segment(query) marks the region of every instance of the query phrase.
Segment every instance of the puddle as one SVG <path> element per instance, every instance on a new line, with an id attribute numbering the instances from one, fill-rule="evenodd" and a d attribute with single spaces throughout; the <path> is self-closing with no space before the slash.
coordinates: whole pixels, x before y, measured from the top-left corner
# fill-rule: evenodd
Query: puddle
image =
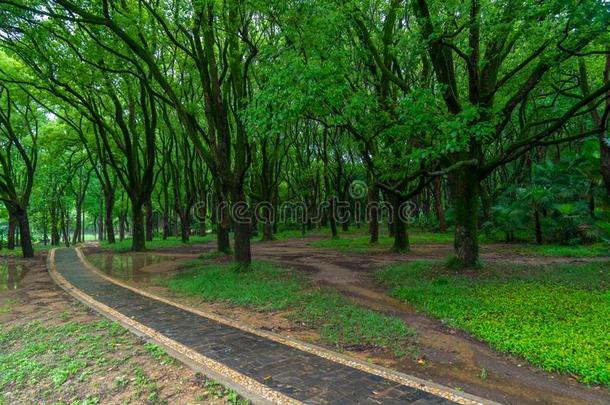
<path id="1" fill-rule="evenodd" d="M 125 253 L 119 254 L 99 253 L 87 255 L 87 260 L 97 268 L 110 276 L 126 280 L 146 280 L 160 274 L 166 274 L 178 271 L 185 265 L 184 259 L 178 259 L 172 256 L 160 255 L 149 253 Z"/>
<path id="2" fill-rule="evenodd" d="M 27 267 L 21 264 L 15 262 L 11 260 L 0 260 L 0 291 L 9 290 L 14 290 L 18 288 L 21 281 L 24 276 L 27 272 Z"/>

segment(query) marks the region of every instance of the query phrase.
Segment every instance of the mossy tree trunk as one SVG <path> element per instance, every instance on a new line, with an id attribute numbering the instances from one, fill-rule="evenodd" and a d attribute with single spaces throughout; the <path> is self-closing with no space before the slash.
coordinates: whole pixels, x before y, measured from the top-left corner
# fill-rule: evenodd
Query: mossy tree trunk
<path id="1" fill-rule="evenodd" d="M 475 171 L 471 167 L 466 167 L 457 170 L 456 178 L 455 225 L 455 239 L 454 244 L 456 257 L 460 264 L 465 267 L 472 267 L 478 264 L 479 255 L 478 242 L 478 217 L 479 195 L 479 180 Z"/>

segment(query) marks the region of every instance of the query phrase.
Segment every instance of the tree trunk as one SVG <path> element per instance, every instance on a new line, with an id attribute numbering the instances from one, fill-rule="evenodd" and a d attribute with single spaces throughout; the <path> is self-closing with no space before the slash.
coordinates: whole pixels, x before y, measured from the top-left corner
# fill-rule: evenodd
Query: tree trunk
<path id="1" fill-rule="evenodd" d="M 70 247 L 69 234 L 69 220 L 68 216 L 62 208 L 62 217 L 61 221 L 62 221 L 61 225 L 64 243 L 66 247 Z"/>
<path id="2" fill-rule="evenodd" d="M 265 208 L 269 208 L 273 209 L 273 206 L 270 205 L 269 207 L 265 207 L 260 211 L 263 215 L 262 222 L 262 241 L 270 241 L 274 239 L 273 234 L 273 219 L 271 210 Z"/>
<path id="3" fill-rule="evenodd" d="M 181 229 L 181 239 L 183 243 L 188 243 L 190 236 L 190 229 L 189 212 L 187 211 L 185 215 L 180 215 Z"/>
<path id="4" fill-rule="evenodd" d="M 14 215 L 13 214 L 9 214 L 9 222 L 7 240 L 7 249 L 12 250 L 16 249 L 15 248 L 15 237 L 16 219 Z"/>
<path id="5" fill-rule="evenodd" d="M 80 241 L 80 236 L 82 223 L 81 220 L 82 219 L 81 214 L 81 205 L 79 201 L 77 201 L 76 208 L 76 218 L 75 227 L 72 239 L 72 243 L 73 245 Z"/>
<path id="6" fill-rule="evenodd" d="M 393 210 L 394 214 L 393 215 L 394 242 L 392 250 L 396 252 L 408 252 L 410 249 L 409 237 L 408 236 L 406 219 L 401 214 L 401 204 L 406 201 L 399 196 L 392 196 Z"/>
<path id="7" fill-rule="evenodd" d="M 132 204 L 132 244 L 131 251 L 145 251 L 145 232 L 144 215 L 143 210 L 141 205 L 136 204 Z"/>
<path id="8" fill-rule="evenodd" d="M 349 225 L 350 223 L 348 219 L 346 219 L 346 220 L 342 222 L 342 231 L 344 232 L 348 232 L 349 230 Z"/>
<path id="9" fill-rule="evenodd" d="M 165 240 L 170 236 L 171 231 L 169 217 L 169 213 L 167 209 L 165 209 L 163 215 L 163 224 L 162 235 L 162 239 Z"/>
<path id="10" fill-rule="evenodd" d="M 173 219 L 171 225 L 171 236 L 178 236 L 178 215 L 176 210 L 174 210 L 173 213 Z"/>
<path id="11" fill-rule="evenodd" d="M 145 235 L 146 241 L 152 241 L 153 239 L 153 224 L 154 226 L 153 217 L 153 213 L 152 204 L 150 200 L 148 200 L 144 205 L 145 217 L 146 222 L 145 225 Z"/>
<path id="12" fill-rule="evenodd" d="M 442 189 L 441 187 L 442 183 L 441 178 L 436 178 L 433 182 L 433 192 L 435 212 L 437 216 L 439 223 L 439 231 L 444 233 L 447 229 L 447 226 L 445 214 L 442 201 Z"/>
<path id="13" fill-rule="evenodd" d="M 480 184 L 479 188 L 480 190 L 480 197 L 482 208 L 482 219 L 483 223 L 484 223 L 490 220 L 492 215 L 491 213 L 492 209 L 492 202 L 488 192 L 487 191 L 485 184 Z"/>
<path id="14" fill-rule="evenodd" d="M 196 206 L 197 212 L 197 222 L 198 220 L 197 232 L 198 236 L 206 236 L 206 218 L 207 206 L 205 202 L 205 195 L 203 195 L 199 202 Z"/>
<path id="15" fill-rule="evenodd" d="M 246 213 L 248 212 L 243 212 L 244 215 L 242 215 L 238 218 L 234 218 L 234 246 L 235 244 L 234 260 L 240 267 L 247 268 L 250 266 L 251 260 L 250 238 L 251 228 L 251 216 Z M 246 204 L 245 196 L 243 193 L 243 187 L 238 186 L 234 193 L 234 204 Z"/>
<path id="16" fill-rule="evenodd" d="M 600 169 L 605 187 L 608 199 L 610 200 L 610 145 L 606 142 L 610 143 L 610 138 L 607 133 L 600 137 Z"/>
<path id="17" fill-rule="evenodd" d="M 338 237 L 338 233 L 336 220 L 337 216 L 336 207 L 336 199 L 333 195 L 329 200 L 329 219 L 331 231 L 331 235 L 333 239 Z"/>
<path id="18" fill-rule="evenodd" d="M 125 214 L 123 213 L 122 212 L 119 216 L 119 237 L 120 241 L 123 241 L 125 238 Z"/>
<path id="19" fill-rule="evenodd" d="M 456 171 L 455 219 L 456 223 L 455 228 L 455 238 L 454 245 L 456 258 L 461 266 L 468 267 L 473 267 L 477 265 L 479 257 L 478 246 L 478 213 L 479 191 L 479 181 L 478 177 L 471 168 L 463 168 Z"/>
<path id="20" fill-rule="evenodd" d="M 230 238 L 229 240 L 230 224 L 229 207 L 228 206 L 219 209 L 218 215 L 217 232 L 217 249 L 219 252 L 230 253 Z"/>
<path id="21" fill-rule="evenodd" d="M 82 218 L 81 224 L 80 241 L 82 243 L 84 243 L 85 239 L 86 225 L 86 214 L 85 210 L 81 208 Z M 82 202 L 81 205 L 82 207 Z"/>
<path id="22" fill-rule="evenodd" d="M 540 218 L 540 214 L 538 209 L 534 209 L 534 223 L 535 235 L 536 243 L 539 245 L 543 244 L 542 243 L 542 234 Z"/>
<path id="23" fill-rule="evenodd" d="M 47 220 L 46 213 L 45 211 L 45 215 L 43 219 L 43 244 L 46 246 L 48 243 L 48 225 Z M 0 250 L 2 247 L 0 243 L 0 245 Z"/>
<path id="24" fill-rule="evenodd" d="M 58 226 L 58 222 L 56 210 L 53 210 L 51 216 L 51 244 L 55 246 L 59 245 L 60 243 L 60 238 Z"/>
<path id="25" fill-rule="evenodd" d="M 274 239 L 273 234 L 273 224 L 269 221 L 265 221 L 267 222 L 264 222 L 262 227 L 263 229 L 262 241 L 270 241 Z"/>
<path id="26" fill-rule="evenodd" d="M 368 205 L 367 209 L 368 223 L 370 238 L 370 243 L 374 244 L 378 243 L 379 239 L 379 211 L 378 190 L 375 186 L 371 186 L 369 190 L 368 197 Z"/>
<path id="27" fill-rule="evenodd" d="M 108 243 L 113 244 L 116 242 L 115 238 L 113 222 L 114 193 L 110 193 L 106 192 L 105 195 L 105 229 Z"/>
<path id="28" fill-rule="evenodd" d="M 23 212 L 18 214 L 17 219 L 19 223 L 20 235 L 22 253 L 24 258 L 33 258 L 34 254 L 31 237 L 29 222 L 27 212 Z"/>
<path id="29" fill-rule="evenodd" d="M 600 134 L 600 169 L 603 179 L 607 194 L 608 200 L 610 200 L 610 133 L 607 132 Z M 610 83 L 610 53 L 606 53 L 606 60 L 604 72 L 604 83 Z M 606 105 L 610 105 L 610 99 L 606 98 Z M 610 97 L 610 90 L 606 95 Z M 599 125 L 603 125 L 600 119 L 599 121 Z"/>

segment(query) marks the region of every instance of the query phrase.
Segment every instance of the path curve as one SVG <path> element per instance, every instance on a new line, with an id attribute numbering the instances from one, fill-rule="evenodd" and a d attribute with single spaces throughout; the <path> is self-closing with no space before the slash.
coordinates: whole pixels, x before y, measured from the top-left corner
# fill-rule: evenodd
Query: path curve
<path id="1" fill-rule="evenodd" d="M 469 392 L 505 403 L 516 404 L 554 404 L 561 405 L 610 404 L 610 394 L 606 389 L 585 386 L 570 376 L 544 372 L 537 367 L 530 365 L 520 357 L 497 352 L 487 343 L 476 339 L 466 333 L 448 326 L 441 321 L 421 313 L 411 306 L 390 296 L 384 287 L 375 282 L 373 275 L 375 271 L 392 264 L 417 260 L 440 260 L 451 252 L 451 246 L 423 244 L 413 246 L 413 253 L 399 254 L 380 251 L 368 254 L 339 252 L 309 245 L 316 237 L 306 237 L 252 244 L 253 258 L 294 268 L 302 272 L 312 281 L 332 287 L 357 304 L 385 314 L 403 319 L 416 333 L 418 354 L 424 366 L 410 359 L 401 360 L 390 367 L 449 386 L 460 387 Z M 496 252 L 488 246 L 483 249 L 482 255 L 487 262 L 507 262 L 544 265 L 609 261 L 608 257 L 584 258 L 538 257 Z M 486 378 L 481 378 L 482 369 L 486 371 Z"/>
<path id="2" fill-rule="evenodd" d="M 494 402 L 463 393 L 398 372 L 370 364 L 312 345 L 300 342 L 197 310 L 191 309 L 139 290 L 107 277 L 92 266 L 77 248 L 52 250 L 49 255 L 48 268 L 53 279 L 72 296 L 109 318 L 116 321 L 136 334 L 146 337 L 165 348 L 167 352 L 195 369 L 203 372 L 256 403 L 297 404 L 304 403 L 315 404 L 495 404 Z"/>

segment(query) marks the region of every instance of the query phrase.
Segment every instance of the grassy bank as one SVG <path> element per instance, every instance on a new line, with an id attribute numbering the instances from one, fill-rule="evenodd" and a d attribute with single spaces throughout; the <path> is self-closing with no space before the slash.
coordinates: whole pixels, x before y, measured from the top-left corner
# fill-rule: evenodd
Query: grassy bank
<path id="1" fill-rule="evenodd" d="M 515 250 L 519 253 L 529 254 L 548 257 L 599 257 L 610 256 L 610 248 L 608 244 L 604 243 L 598 243 L 590 245 L 529 245 L 515 248 Z"/>
<path id="2" fill-rule="evenodd" d="M 348 348 L 352 346 L 381 347 L 389 350 L 398 356 L 404 355 L 409 349 L 407 340 L 412 333 L 401 319 L 384 315 L 352 304 L 331 290 L 314 287 L 293 271 L 262 262 L 254 262 L 252 270 L 248 272 L 235 272 L 230 264 L 197 264 L 191 269 L 168 279 L 159 278 L 156 282 L 165 285 L 173 292 L 198 297 L 210 301 L 220 301 L 261 311 L 272 311 L 283 310 L 289 313 L 288 317 L 303 323 L 319 331 L 323 340 L 328 344 L 342 348 Z"/>
<path id="3" fill-rule="evenodd" d="M 610 328 L 610 275 L 608 263 L 598 263 L 539 267 L 523 266 L 497 266 L 480 271 L 475 274 L 462 274 L 446 271 L 442 265 L 428 262 L 413 262 L 390 267 L 378 273 L 378 278 L 389 286 L 392 295 L 415 306 L 422 311 L 444 320 L 450 325 L 463 329 L 488 342 L 498 350 L 517 354 L 549 371 L 556 371 L 578 375 L 583 382 L 610 385 L 610 346 L 607 341 Z"/>
<path id="4" fill-rule="evenodd" d="M 394 241 L 392 237 L 386 236 L 380 236 L 378 244 L 370 244 L 370 235 L 346 236 L 342 238 L 341 234 L 339 238 L 331 238 L 315 241 L 310 243 L 311 246 L 330 249 L 344 252 L 361 253 L 367 253 L 373 251 L 390 250 Z M 453 242 L 453 235 L 448 233 L 416 232 L 409 233 L 409 240 L 411 244 L 434 244 L 438 243 L 443 244 Z"/>
<path id="5" fill-rule="evenodd" d="M 555 244 L 543 245 L 535 245 L 527 243 L 514 244 L 509 248 L 517 253 L 535 256 L 552 257 L 610 257 L 610 246 L 606 243 L 601 242 L 590 245 L 559 245 Z M 391 249 L 394 241 L 393 238 L 386 235 L 380 236 L 378 244 L 369 244 L 370 235 L 354 234 L 341 235 L 337 238 L 327 238 L 311 242 L 310 246 L 352 253 L 368 253 L 376 251 L 386 251 Z M 445 244 L 452 245 L 454 238 L 453 233 L 439 233 L 414 231 L 409 234 L 409 240 L 412 245 L 425 244 Z M 501 242 L 481 236 L 479 242 L 491 244 Z"/>
<path id="6" fill-rule="evenodd" d="M 151 250 L 163 248 L 171 248 L 186 245 L 182 241 L 180 237 L 169 237 L 165 240 L 158 238 L 156 238 L 151 241 L 146 241 L 146 248 Z M 116 252 L 126 252 L 131 250 L 132 241 L 131 238 L 127 238 L 122 241 L 117 241 L 113 245 L 105 241 L 100 242 L 100 246 L 107 249 L 110 249 Z M 198 236 L 192 235 L 187 243 L 187 245 L 203 243 L 211 241 L 215 239 L 215 234 L 209 234 L 205 236 Z"/>

